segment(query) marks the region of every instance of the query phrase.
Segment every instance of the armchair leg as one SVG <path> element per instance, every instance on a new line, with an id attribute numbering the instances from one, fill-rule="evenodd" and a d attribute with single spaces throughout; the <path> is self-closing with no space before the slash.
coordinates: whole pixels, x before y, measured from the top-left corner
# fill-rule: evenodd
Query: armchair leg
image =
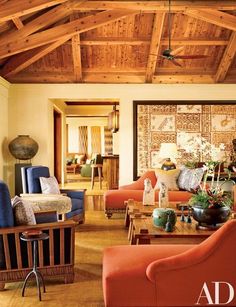
<path id="1" fill-rule="evenodd" d="M 112 217 L 113 213 L 109 211 L 105 211 L 105 214 L 108 219 L 110 219 Z"/>
<path id="2" fill-rule="evenodd" d="M 0 291 L 3 291 L 5 287 L 5 283 L 4 282 L 0 282 Z"/>
<path id="3" fill-rule="evenodd" d="M 74 274 L 67 274 L 66 276 L 65 274 L 64 281 L 65 285 L 66 284 L 75 282 L 74 281 Z"/>

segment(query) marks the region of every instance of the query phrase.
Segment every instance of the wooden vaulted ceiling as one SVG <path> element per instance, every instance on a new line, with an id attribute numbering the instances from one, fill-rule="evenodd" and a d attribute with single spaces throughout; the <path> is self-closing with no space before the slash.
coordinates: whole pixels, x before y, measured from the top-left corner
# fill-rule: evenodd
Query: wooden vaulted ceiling
<path id="1" fill-rule="evenodd" d="M 178 60 L 182 67 L 177 67 L 167 60 L 159 56 L 168 45 L 168 0 L 152 1 L 113 1 L 45 0 L 0 0 L 0 75 L 12 83 L 207 83 L 236 83 L 236 1 L 222 1 L 212 0 L 192 1 L 172 0 L 171 11 L 172 24 L 171 29 L 172 44 L 173 48 L 184 47 L 180 54 L 205 54 L 208 58 L 198 59 Z"/>

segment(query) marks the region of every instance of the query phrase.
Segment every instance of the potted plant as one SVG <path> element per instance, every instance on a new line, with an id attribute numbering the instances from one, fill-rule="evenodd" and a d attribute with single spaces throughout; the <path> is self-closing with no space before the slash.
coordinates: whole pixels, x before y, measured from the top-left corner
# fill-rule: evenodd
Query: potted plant
<path id="1" fill-rule="evenodd" d="M 199 189 L 191 198 L 189 202 L 192 208 L 193 218 L 198 222 L 200 226 L 213 227 L 217 226 L 217 225 L 225 222 L 229 219 L 231 211 L 232 200 L 229 195 L 228 195 L 222 190 L 219 191 L 210 189 L 203 190 Z"/>
<path id="2" fill-rule="evenodd" d="M 228 192 L 223 191 L 223 186 L 226 181 L 230 181 L 230 172 L 228 172 L 228 178 L 220 184 L 220 162 L 209 161 L 205 163 L 205 173 L 203 181 L 199 188 L 189 201 L 189 202 L 192 207 L 193 218 L 198 222 L 200 226 L 212 227 L 216 227 L 216 225 L 226 222 L 230 216 L 232 203 L 232 199 Z M 211 182 L 210 186 L 207 186 L 207 179 L 211 176 Z M 216 181 L 214 181 L 215 175 L 215 170 L 217 166 L 218 169 Z"/>
<path id="3" fill-rule="evenodd" d="M 217 147 L 207 141 L 205 138 L 201 137 L 189 138 L 188 134 L 182 132 L 182 138 L 185 142 L 185 150 L 193 157 L 193 161 L 195 164 L 197 158 L 201 160 L 204 159 L 203 167 L 205 172 L 202 182 L 197 191 L 193 195 L 189 201 L 192 208 L 193 218 L 198 222 L 200 226 L 212 227 L 216 227 L 216 225 L 226 222 L 230 217 L 232 201 L 231 196 L 222 189 L 226 181 L 231 181 L 230 178 L 231 172 L 228 171 L 228 178 L 224 181 L 220 183 L 220 172 L 224 163 L 224 144 L 221 144 Z"/>

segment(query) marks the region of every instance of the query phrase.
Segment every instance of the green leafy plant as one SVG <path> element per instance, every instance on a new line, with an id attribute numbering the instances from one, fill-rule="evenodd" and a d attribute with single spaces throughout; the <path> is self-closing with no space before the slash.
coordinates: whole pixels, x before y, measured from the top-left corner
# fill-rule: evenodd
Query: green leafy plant
<path id="1" fill-rule="evenodd" d="M 213 190 L 209 189 L 205 189 L 207 190 L 198 190 L 195 195 L 194 193 L 193 195 L 189 201 L 189 204 L 193 206 L 193 205 L 197 205 L 203 208 L 203 209 L 210 208 L 217 208 L 226 206 L 231 208 L 232 204 L 232 200 L 230 196 L 222 190 L 220 191 Z"/>

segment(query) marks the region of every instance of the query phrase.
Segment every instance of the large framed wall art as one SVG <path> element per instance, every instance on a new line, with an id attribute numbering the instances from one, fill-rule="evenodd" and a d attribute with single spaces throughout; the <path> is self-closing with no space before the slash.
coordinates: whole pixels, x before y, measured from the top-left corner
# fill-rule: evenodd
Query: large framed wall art
<path id="1" fill-rule="evenodd" d="M 134 138 L 133 155 L 134 168 L 133 173 L 134 181 L 147 170 L 158 167 L 158 156 L 161 143 L 176 143 L 179 151 L 179 163 L 183 160 L 188 160 L 188 155 L 181 146 L 181 136 L 184 132 L 189 138 L 200 137 L 204 138 L 212 144 L 219 146 L 222 142 L 225 146 L 225 153 L 229 162 L 231 158 L 233 149 L 232 140 L 236 138 L 236 102 L 232 101 L 133 101 L 133 134 Z"/>

